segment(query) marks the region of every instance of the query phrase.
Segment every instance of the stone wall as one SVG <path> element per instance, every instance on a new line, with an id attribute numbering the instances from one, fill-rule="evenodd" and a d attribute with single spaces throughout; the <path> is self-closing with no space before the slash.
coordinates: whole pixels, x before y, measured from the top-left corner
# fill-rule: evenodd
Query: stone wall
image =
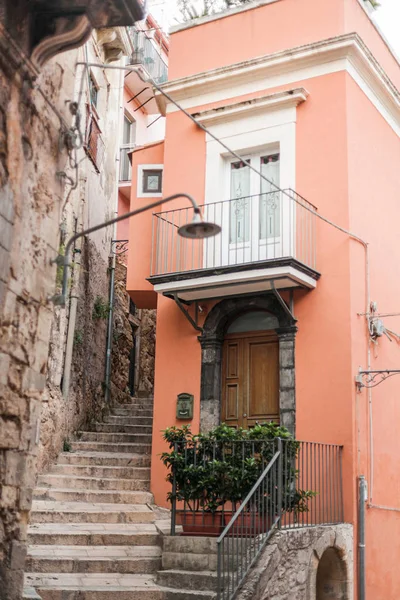
<path id="1" fill-rule="evenodd" d="M 353 527 L 347 523 L 342 525 L 309 527 L 296 530 L 284 530 L 276 532 L 270 540 L 246 580 L 244 586 L 237 596 L 238 600 L 322 600 L 353 600 Z"/>
<path id="2" fill-rule="evenodd" d="M 66 166 L 67 152 L 59 150 L 60 123 L 40 94 L 31 87 L 21 71 L 0 51 L 0 489 L 0 599 L 5 600 L 19 600 L 22 586 L 28 519 L 36 473 L 35 464 L 39 438 L 41 394 L 45 386 L 49 337 L 53 310 L 47 300 L 54 290 L 56 267 L 50 262 L 57 255 L 60 211 L 64 192 L 62 182 L 55 174 Z M 64 69 L 55 65 L 43 73 L 41 83 L 51 101 L 59 105 L 65 115 L 69 90 L 65 84 Z"/>
<path id="3" fill-rule="evenodd" d="M 58 255 L 63 235 L 67 238 L 75 232 L 80 206 L 83 201 L 83 224 L 90 225 L 101 222 L 112 215 L 116 204 L 115 164 L 119 111 L 111 111 L 111 103 L 119 98 L 119 73 L 115 72 L 107 80 L 103 71 L 97 77 L 107 117 L 102 123 L 103 135 L 112 132 L 101 172 L 93 166 L 82 148 L 77 154 L 78 170 L 72 167 L 74 154 L 66 148 L 64 133 L 75 121 L 69 109 L 71 101 L 78 97 L 81 77 L 77 77 L 76 61 L 84 58 L 83 50 L 73 50 L 49 62 L 39 75 L 18 51 L 13 40 L 5 40 L 0 28 L 0 600 L 20 600 L 21 594 L 29 514 L 38 465 L 43 467 L 61 450 L 63 441 L 76 427 L 89 418 L 93 419 L 103 410 L 101 387 L 104 374 L 105 322 L 93 323 L 91 318 L 94 299 L 98 294 L 108 301 L 108 257 L 113 229 L 90 238 L 83 246 L 83 264 L 80 277 L 77 328 L 83 331 L 82 347 L 75 349 L 70 398 L 63 399 L 60 387 L 69 314 L 68 309 L 55 308 L 49 299 L 56 292 L 57 268 L 53 261 Z M 104 60 L 98 42 L 94 37 L 91 47 L 95 62 Z M 41 418 L 41 404 L 48 368 L 52 371 L 46 387 L 44 409 Z M 87 91 L 82 99 L 82 127 L 84 135 Z M 49 358 L 49 340 L 52 344 Z"/>
<path id="4" fill-rule="evenodd" d="M 46 387 L 42 399 L 42 412 L 38 464 L 38 472 L 46 470 L 77 430 L 89 428 L 91 423 L 101 419 L 106 410 L 104 395 L 104 382 L 106 347 L 107 318 L 94 318 L 94 305 L 97 298 L 103 298 L 104 304 L 108 302 L 109 285 L 108 266 L 90 239 L 85 239 L 82 250 L 82 264 L 79 280 L 79 293 L 72 360 L 71 381 L 68 398 L 64 398 L 62 390 L 63 365 L 67 314 L 64 309 L 56 308 L 52 326 L 49 350 L 49 367 Z"/>
<path id="5" fill-rule="evenodd" d="M 117 403 L 124 402 L 130 393 L 129 386 L 129 377 L 131 353 L 134 343 L 136 347 L 136 367 L 134 377 L 134 394 L 144 397 L 152 397 L 154 384 L 155 338 L 156 317 L 155 310 L 138 310 L 130 311 L 130 299 L 126 289 L 126 282 L 127 268 L 122 260 L 117 259 L 115 274 L 115 292 L 112 349 L 112 363 L 111 380 L 112 400 Z"/>

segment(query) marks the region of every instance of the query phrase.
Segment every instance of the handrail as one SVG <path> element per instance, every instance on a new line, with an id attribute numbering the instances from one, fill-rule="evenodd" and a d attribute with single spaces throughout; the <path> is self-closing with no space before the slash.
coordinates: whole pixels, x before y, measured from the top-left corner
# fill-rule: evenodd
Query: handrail
<path id="1" fill-rule="evenodd" d="M 282 440 L 277 438 L 278 449 L 220 536 L 217 541 L 217 600 L 232 600 L 235 596 L 247 574 L 257 559 L 274 530 L 281 520 L 282 508 Z M 252 503 L 261 501 L 263 507 L 267 497 L 267 512 L 260 515 L 256 525 L 255 513 L 251 513 L 252 522 L 244 524 L 244 512 L 251 507 Z M 270 475 L 270 482 L 266 481 Z"/>
<path id="2" fill-rule="evenodd" d="M 246 497 L 243 501 L 239 508 L 234 515 L 217 540 L 217 544 L 220 544 L 240 515 L 244 510 L 255 491 L 271 469 L 276 460 L 280 457 L 281 452 L 280 450 L 276 452 L 264 471 L 263 472 Z"/>

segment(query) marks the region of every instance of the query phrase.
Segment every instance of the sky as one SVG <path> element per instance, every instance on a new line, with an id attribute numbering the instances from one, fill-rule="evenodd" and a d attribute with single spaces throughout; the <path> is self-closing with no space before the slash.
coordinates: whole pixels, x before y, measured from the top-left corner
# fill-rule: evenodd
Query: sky
<path id="1" fill-rule="evenodd" d="M 374 13 L 373 17 L 376 22 L 391 46 L 395 51 L 400 61 L 400 0 L 379 0 L 380 6 Z M 177 0 L 149 0 L 149 10 L 166 30 L 177 22 L 176 18 L 177 10 Z"/>

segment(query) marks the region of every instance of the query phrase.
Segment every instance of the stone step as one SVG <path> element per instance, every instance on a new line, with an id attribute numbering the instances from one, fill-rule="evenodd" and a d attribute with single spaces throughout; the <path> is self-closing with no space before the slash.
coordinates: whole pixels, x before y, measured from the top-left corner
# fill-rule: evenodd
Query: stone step
<path id="1" fill-rule="evenodd" d="M 151 454 L 151 444 L 136 443 L 138 444 L 120 443 L 89 442 L 79 441 L 75 441 L 70 443 L 73 451 L 83 451 L 87 452 L 92 451 L 96 452 L 117 453 L 117 454 L 124 453 L 128 453 Z"/>
<path id="2" fill-rule="evenodd" d="M 64 545 L 89 546 L 104 545 L 109 546 L 113 545 L 136 546 L 143 546 L 158 545 L 159 539 L 159 533 L 154 524 L 112 524 L 90 523 L 40 523 L 32 524 L 28 527 L 28 539 L 30 544 L 37 545 L 46 545 L 59 546 Z"/>
<path id="3" fill-rule="evenodd" d="M 130 416 L 153 417 L 153 408 L 144 408 L 137 406 L 132 406 L 128 408 L 116 408 L 112 410 L 111 416 Z"/>
<path id="4" fill-rule="evenodd" d="M 83 465 L 57 464 L 52 467 L 49 474 L 76 475 L 80 477 L 87 476 L 93 477 L 108 478 L 138 479 L 143 480 L 150 479 L 150 469 L 146 467 L 114 466 Z"/>
<path id="5" fill-rule="evenodd" d="M 44 573 L 155 573 L 160 569 L 162 550 L 157 546 L 66 546 L 56 547 L 49 545 L 29 546 L 26 564 L 26 568 L 29 572 Z"/>
<path id="6" fill-rule="evenodd" d="M 153 421 L 153 417 L 131 416 L 120 416 L 112 415 L 104 418 L 104 422 L 110 424 L 133 425 L 145 425 L 152 426 Z"/>
<path id="7" fill-rule="evenodd" d="M 135 424 L 120 424 L 100 423 L 96 423 L 94 427 L 96 432 L 107 433 L 122 433 L 141 434 L 152 435 L 152 426 L 147 425 Z"/>
<path id="8" fill-rule="evenodd" d="M 196 600 L 204 598 L 205 599 L 213 599 L 217 598 L 217 594 L 212 591 L 196 591 L 181 589 L 176 589 L 161 587 L 160 585 L 160 589 L 164 592 L 163 600 Z"/>
<path id="9" fill-rule="evenodd" d="M 31 518 L 31 522 L 36 523 L 80 523 L 84 522 L 99 523 L 150 523 L 154 521 L 155 517 L 153 512 L 147 505 L 125 504 L 124 505 L 100 503 L 44 501 L 36 500 L 32 503 Z"/>
<path id="10" fill-rule="evenodd" d="M 118 433 L 106 433 L 90 432 L 80 432 L 80 441 L 87 441 L 109 443 L 137 443 L 150 445 L 152 440 L 151 434 L 140 434 Z"/>
<path id="11" fill-rule="evenodd" d="M 174 570 L 165 570 L 157 572 L 157 583 L 161 586 L 184 590 L 190 590 L 195 591 L 199 590 L 204 591 L 211 591 L 215 592 L 217 589 L 217 573 L 214 571 L 192 571 Z"/>
<path id="12" fill-rule="evenodd" d="M 87 490 L 111 490 L 116 491 L 120 490 L 131 491 L 149 491 L 149 480 L 109 478 L 93 477 L 86 476 L 80 477 L 75 475 L 47 474 L 39 476 L 38 481 L 38 486 L 50 486 L 58 488 L 73 488 Z"/>
<path id="13" fill-rule="evenodd" d="M 212 554 L 217 555 L 217 537 L 189 536 L 165 536 L 163 548 L 164 552 L 172 552 L 184 554 L 203 554 L 210 555 Z"/>
<path id="14" fill-rule="evenodd" d="M 155 576 L 151 574 L 145 574 L 141 575 L 92 573 L 85 574 L 65 573 L 48 573 L 44 574 L 36 573 L 27 573 L 25 577 L 26 584 L 36 587 L 43 600 L 164 600 L 164 594 L 155 583 Z"/>
<path id="15" fill-rule="evenodd" d="M 217 571 L 217 555 L 212 553 L 198 554 L 194 553 L 168 552 L 164 550 L 162 557 L 162 568 L 165 570 L 170 570 L 177 569 L 187 571 Z"/>
<path id="16" fill-rule="evenodd" d="M 81 490 L 70 488 L 37 487 L 34 491 L 34 499 L 39 500 L 51 500 L 55 501 L 107 503 L 134 504 L 152 504 L 154 500 L 151 492 L 129 491 L 97 490 Z"/>
<path id="17" fill-rule="evenodd" d="M 25 586 L 23 590 L 22 600 L 41 600 L 41 598 L 33 587 L 29 587 Z"/>
<path id="18" fill-rule="evenodd" d="M 57 464 L 77 464 L 92 465 L 92 464 L 108 466 L 121 466 L 146 467 L 150 466 L 150 457 L 147 457 L 142 454 L 134 454 L 111 452 L 79 451 L 77 452 L 69 452 L 61 453 L 58 458 Z"/>
<path id="19" fill-rule="evenodd" d="M 153 398 L 149 397 L 131 397 L 129 401 L 127 401 L 122 404 L 115 405 L 115 407 L 121 407 L 130 406 L 134 404 L 141 403 L 143 403 L 153 405 Z"/>

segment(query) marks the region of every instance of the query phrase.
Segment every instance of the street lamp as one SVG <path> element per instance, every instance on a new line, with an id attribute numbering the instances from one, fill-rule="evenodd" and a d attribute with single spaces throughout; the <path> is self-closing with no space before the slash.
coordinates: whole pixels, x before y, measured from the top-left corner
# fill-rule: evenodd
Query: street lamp
<path id="1" fill-rule="evenodd" d="M 72 236 L 66 244 L 64 256 L 59 256 L 55 262 L 63 267 L 62 294 L 51 297 L 51 301 L 56 305 L 65 307 L 67 294 L 69 258 L 70 250 L 74 242 L 81 237 L 146 211 L 181 197 L 187 198 L 192 204 L 194 211 L 192 222 L 182 226 L 178 230 L 178 234 L 183 237 L 191 239 L 202 239 L 216 235 L 221 232 L 221 227 L 214 223 L 203 221 L 200 209 L 193 197 L 186 193 L 178 193 L 159 200 L 146 206 L 137 209 L 95 226 L 94 226 Z"/>

